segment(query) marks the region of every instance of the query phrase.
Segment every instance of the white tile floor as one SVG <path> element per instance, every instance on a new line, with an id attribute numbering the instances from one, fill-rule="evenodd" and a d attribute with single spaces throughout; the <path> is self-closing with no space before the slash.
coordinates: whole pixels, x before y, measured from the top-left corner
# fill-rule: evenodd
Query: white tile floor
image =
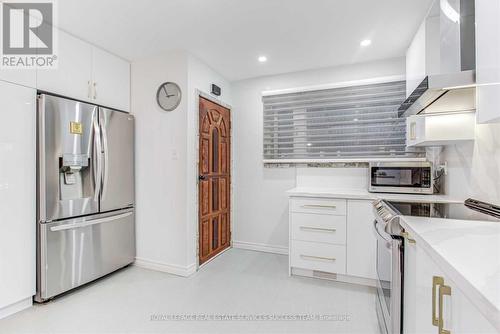
<path id="1" fill-rule="evenodd" d="M 172 333 L 365 333 L 374 334 L 379 332 L 375 311 L 375 291 L 371 288 L 307 278 L 287 277 L 288 260 L 286 256 L 231 249 L 213 261 L 189 278 L 184 278 L 134 267 L 130 267 L 97 282 L 59 298 L 45 305 L 38 305 L 0 321 L 0 333 Z M 335 321 L 151 321 L 151 315 L 164 315 L 198 314 L 237 315 L 348 315 L 350 320 Z"/>

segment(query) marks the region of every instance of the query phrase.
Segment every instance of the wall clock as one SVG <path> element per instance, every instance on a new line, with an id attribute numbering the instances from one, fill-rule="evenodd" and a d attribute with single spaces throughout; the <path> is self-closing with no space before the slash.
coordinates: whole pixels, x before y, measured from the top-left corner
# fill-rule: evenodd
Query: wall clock
<path id="1" fill-rule="evenodd" d="M 157 102 L 160 107 L 165 111 L 172 111 L 177 108 L 181 101 L 182 95 L 181 89 L 176 83 L 172 82 L 165 82 L 159 86 L 156 96 Z"/>

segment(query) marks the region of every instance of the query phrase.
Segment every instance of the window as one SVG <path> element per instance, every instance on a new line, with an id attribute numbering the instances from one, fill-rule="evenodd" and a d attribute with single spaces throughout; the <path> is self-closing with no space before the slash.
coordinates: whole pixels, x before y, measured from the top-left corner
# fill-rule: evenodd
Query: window
<path id="1" fill-rule="evenodd" d="M 353 159 L 399 157 L 417 157 L 421 153 L 408 150 L 406 146 L 406 119 L 398 115 L 398 108 L 405 99 L 405 81 L 400 81 L 389 82 L 327 89 L 265 96 L 263 98 L 264 114 L 263 127 L 264 160 L 279 160 L 302 159 L 310 160 L 321 159 Z"/>

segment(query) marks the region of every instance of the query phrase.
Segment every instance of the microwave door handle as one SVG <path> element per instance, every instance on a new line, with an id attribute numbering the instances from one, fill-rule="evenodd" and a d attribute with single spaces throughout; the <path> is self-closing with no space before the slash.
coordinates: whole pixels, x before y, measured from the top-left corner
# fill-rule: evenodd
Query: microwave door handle
<path id="1" fill-rule="evenodd" d="M 104 162 L 103 179 L 102 198 L 104 199 L 106 196 L 108 186 L 109 164 L 108 142 L 107 130 L 103 115 L 103 111 L 102 113 L 100 109 L 100 114 L 99 112 L 100 118 L 100 126 L 102 134 L 103 142 Z"/>
<path id="2" fill-rule="evenodd" d="M 94 135 L 94 145 L 95 143 L 94 152 L 94 156 L 96 168 L 94 171 L 94 181 L 95 187 L 94 200 L 97 201 L 99 200 L 99 195 L 101 191 L 102 177 L 102 160 L 101 156 L 102 148 L 100 128 L 97 120 L 97 116 L 93 119 Z"/>

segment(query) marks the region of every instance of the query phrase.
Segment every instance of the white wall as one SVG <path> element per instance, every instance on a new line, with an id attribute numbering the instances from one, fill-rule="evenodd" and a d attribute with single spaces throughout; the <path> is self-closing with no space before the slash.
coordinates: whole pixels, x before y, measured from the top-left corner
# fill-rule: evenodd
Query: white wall
<path id="1" fill-rule="evenodd" d="M 183 94 L 181 103 L 177 109 L 169 113 L 161 111 L 156 102 L 156 91 L 160 84 L 166 81 L 172 81 L 178 83 L 182 90 L 186 91 L 188 83 L 187 56 L 184 52 L 172 52 L 164 55 L 131 63 L 131 112 L 136 118 L 136 230 L 137 258 L 148 261 L 182 267 L 186 266 L 186 252 L 185 241 L 187 237 L 186 220 L 186 180 L 187 138 L 186 134 L 188 101 L 187 94 Z"/>
<path id="2" fill-rule="evenodd" d="M 196 267 L 196 239 L 198 215 L 197 210 L 197 187 L 196 183 L 198 154 L 197 148 L 198 110 L 196 91 L 200 90 L 208 93 L 212 82 L 222 87 L 224 102 L 230 101 L 230 87 L 227 81 L 193 56 L 183 51 L 174 51 L 163 55 L 133 62 L 131 68 L 131 109 L 136 118 L 136 202 L 137 264 L 188 276 Z M 171 112 L 163 112 L 156 103 L 156 92 L 159 85 L 166 81 L 173 81 L 179 84 L 183 93 L 181 103 L 177 109 Z"/>
<path id="3" fill-rule="evenodd" d="M 277 90 L 319 85 L 397 75 L 405 75 L 405 58 L 399 58 L 380 61 L 342 66 L 246 80 L 233 83 L 232 89 L 233 113 L 233 128 L 234 162 L 235 166 L 233 176 L 234 188 L 233 218 L 234 222 L 233 239 L 236 246 L 256 246 L 264 249 L 285 250 L 288 246 L 288 203 L 285 191 L 295 187 L 296 172 L 295 168 L 264 168 L 262 161 L 262 128 L 263 110 L 261 96 L 262 91 L 271 90 Z M 359 173 L 359 170 L 352 169 L 353 173 Z M 333 174 L 336 169 L 331 169 Z"/>
<path id="4" fill-rule="evenodd" d="M 460 144 L 446 147 L 443 152 L 442 159 L 448 162 L 449 173 L 446 177 L 445 188 L 446 193 L 460 199 L 465 199 L 471 197 L 500 205 L 500 124 L 492 124 L 490 125 L 476 125 L 476 138 L 474 142 L 465 144 Z"/>

